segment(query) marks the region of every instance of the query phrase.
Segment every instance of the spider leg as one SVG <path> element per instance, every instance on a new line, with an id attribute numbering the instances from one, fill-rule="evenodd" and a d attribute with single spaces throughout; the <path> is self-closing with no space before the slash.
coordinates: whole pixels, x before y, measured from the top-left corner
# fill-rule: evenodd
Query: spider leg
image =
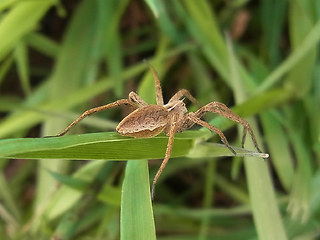
<path id="1" fill-rule="evenodd" d="M 153 67 L 147 62 L 151 71 L 155 82 L 156 98 L 157 105 L 164 105 L 163 97 L 162 92 L 162 90 L 159 78 L 157 73 Z"/>
<path id="2" fill-rule="evenodd" d="M 79 117 L 74 121 L 66 128 L 60 133 L 54 137 L 62 136 L 66 134 L 71 128 L 83 119 L 88 116 L 94 113 L 102 111 L 110 108 L 117 107 L 121 105 L 129 105 L 135 108 L 137 108 L 137 107 L 134 102 L 131 101 L 127 99 L 121 99 L 111 103 L 98 107 L 93 108 L 86 111 Z"/>
<path id="3" fill-rule="evenodd" d="M 195 113 L 190 113 L 186 115 L 186 118 L 192 122 L 196 124 L 200 125 L 207 128 L 212 131 L 217 133 L 220 136 L 221 140 L 231 152 L 235 155 L 236 155 L 236 153 L 232 147 L 230 145 L 225 136 L 221 130 L 213 126 L 197 117 Z"/>
<path id="4" fill-rule="evenodd" d="M 242 147 L 244 147 L 245 139 L 247 133 L 248 131 L 250 135 L 255 147 L 258 151 L 258 152 L 262 152 L 258 146 L 256 139 L 252 130 L 249 124 L 249 123 L 233 112 L 224 104 L 219 102 L 211 102 L 198 110 L 195 114 L 198 118 L 200 118 L 207 112 L 212 112 L 227 118 L 235 122 L 239 123 L 244 126 L 242 141 Z"/>
<path id="5" fill-rule="evenodd" d="M 132 91 L 129 94 L 129 95 L 128 99 L 132 102 L 136 103 L 137 105 L 143 107 L 141 106 L 146 106 L 148 105 L 143 99 L 142 100 L 138 94 Z"/>
<path id="6" fill-rule="evenodd" d="M 152 199 L 154 198 L 155 186 L 158 179 L 166 165 L 171 155 L 174 138 L 174 136 L 176 132 L 176 122 L 177 121 L 173 120 L 169 131 L 169 138 L 166 150 L 165 156 L 160 166 L 158 171 L 155 176 L 153 180 L 153 182 L 151 190 L 151 195 Z"/>
<path id="7" fill-rule="evenodd" d="M 193 97 L 189 91 L 185 89 L 182 89 L 177 92 L 177 93 L 172 96 L 168 103 L 176 102 L 177 101 L 183 97 L 186 97 L 188 99 L 197 106 L 199 107 L 201 106 L 197 100 Z"/>

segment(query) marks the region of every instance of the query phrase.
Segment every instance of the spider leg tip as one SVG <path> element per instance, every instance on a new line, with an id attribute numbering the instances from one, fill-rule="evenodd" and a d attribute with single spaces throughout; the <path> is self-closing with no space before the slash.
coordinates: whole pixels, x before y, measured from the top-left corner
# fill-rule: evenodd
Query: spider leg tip
<path id="1" fill-rule="evenodd" d="M 232 152 L 234 156 L 237 156 L 237 154 L 235 150 L 231 147 L 228 147 L 231 152 Z"/>
<path id="2" fill-rule="evenodd" d="M 258 147 L 256 147 L 257 151 L 260 153 L 262 153 L 261 149 Z"/>
<path id="3" fill-rule="evenodd" d="M 43 136 L 42 138 L 51 138 L 60 137 L 60 135 L 51 135 L 47 136 Z"/>
<path id="4" fill-rule="evenodd" d="M 154 182 L 151 188 L 151 201 L 155 200 L 154 199 L 155 193 L 155 185 Z"/>

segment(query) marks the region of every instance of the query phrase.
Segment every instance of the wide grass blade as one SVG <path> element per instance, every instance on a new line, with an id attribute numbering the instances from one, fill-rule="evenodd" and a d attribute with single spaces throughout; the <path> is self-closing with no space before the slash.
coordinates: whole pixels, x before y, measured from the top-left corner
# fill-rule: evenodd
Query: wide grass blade
<path id="1" fill-rule="evenodd" d="M 106 133 L 98 133 L 77 135 L 60 137 L 8 139 L 0 141 L 0 156 L 13 158 L 48 159 L 53 159 L 57 158 L 66 159 L 76 159 L 97 160 L 102 159 L 115 160 L 138 159 L 142 159 L 163 158 L 168 139 L 164 134 L 153 138 L 138 138 L 124 137 L 114 132 L 108 132 Z M 202 131 L 187 131 L 176 136 L 173 148 L 172 157 L 184 156 L 189 153 L 194 144 L 194 140 L 198 138 L 202 138 L 208 134 Z"/>
<path id="2" fill-rule="evenodd" d="M 121 227 L 120 240 L 126 240 L 128 239 L 133 240 L 155 240 L 156 238 L 155 228 L 151 201 L 149 180 L 148 163 L 146 160 L 141 161 L 140 160 L 131 161 L 127 166 L 124 179 L 122 192 L 121 209 Z"/>

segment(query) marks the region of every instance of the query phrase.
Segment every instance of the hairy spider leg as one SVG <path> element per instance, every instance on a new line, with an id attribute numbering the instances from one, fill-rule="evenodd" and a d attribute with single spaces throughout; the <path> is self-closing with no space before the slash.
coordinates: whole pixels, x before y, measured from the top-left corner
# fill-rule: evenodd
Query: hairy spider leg
<path id="1" fill-rule="evenodd" d="M 221 140 L 231 152 L 235 155 L 236 155 L 236 153 L 230 145 L 225 136 L 221 130 L 213 126 L 197 117 L 195 113 L 190 113 L 186 115 L 186 118 L 190 120 L 194 123 L 202 126 L 207 128 L 212 131 L 216 133 L 220 136 Z"/>
<path id="2" fill-rule="evenodd" d="M 248 130 L 255 147 L 258 151 L 258 152 L 262 152 L 258 146 L 256 139 L 250 126 L 249 123 L 233 112 L 224 104 L 219 102 L 211 102 L 198 110 L 195 114 L 196 117 L 201 118 L 205 113 L 210 112 L 215 113 L 222 116 L 227 118 L 235 122 L 239 123 L 244 126 L 242 141 L 242 147 L 244 147 L 245 139 Z"/>
<path id="3" fill-rule="evenodd" d="M 132 91 L 131 91 L 128 96 L 128 99 L 132 102 L 136 103 L 139 107 L 148 106 L 148 104 L 136 93 Z"/>
<path id="4" fill-rule="evenodd" d="M 151 71 L 155 82 L 156 98 L 157 105 L 164 105 L 163 97 L 162 92 L 162 90 L 159 78 L 157 73 L 153 67 L 148 63 L 148 65 Z"/>
<path id="5" fill-rule="evenodd" d="M 168 104 L 174 102 L 178 101 L 179 100 L 183 97 L 186 97 L 188 99 L 197 106 L 200 107 L 201 107 L 200 103 L 193 97 L 189 91 L 185 89 L 182 89 L 177 92 L 177 93 L 172 96 L 168 103 Z"/>
<path id="6" fill-rule="evenodd" d="M 171 155 L 174 138 L 174 136 L 176 132 L 176 117 L 178 116 L 173 116 L 170 129 L 169 132 L 169 138 L 166 150 L 165 156 L 153 180 L 151 191 L 151 198 L 154 199 L 155 186 L 158 179 L 166 165 Z"/>
<path id="7" fill-rule="evenodd" d="M 93 108 L 86 111 L 79 117 L 68 126 L 67 128 L 57 135 L 56 136 L 56 137 L 65 135 L 70 129 L 83 119 L 88 116 L 94 113 L 98 112 L 115 107 L 117 107 L 121 105 L 129 105 L 133 107 L 133 108 L 137 108 L 137 105 L 133 102 L 128 99 L 121 99 L 111 103 L 98 107 Z"/>

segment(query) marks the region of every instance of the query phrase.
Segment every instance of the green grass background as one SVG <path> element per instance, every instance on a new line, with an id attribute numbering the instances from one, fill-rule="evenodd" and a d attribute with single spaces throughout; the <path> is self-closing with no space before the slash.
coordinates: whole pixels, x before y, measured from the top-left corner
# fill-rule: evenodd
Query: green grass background
<path id="1" fill-rule="evenodd" d="M 83 0 L 79 1 L 37 0 L 0 0 L 0 239 L 48 239 L 173 240 L 250 239 L 275 240 L 290 239 L 301 240 L 318 239 L 320 235 L 320 157 L 320 69 L 319 52 L 320 30 L 320 0 L 262 0 L 258 1 L 188 0 L 165 1 L 157 0 Z M 128 112 L 125 108 L 108 110 L 97 114 L 83 121 L 66 136 L 57 138 L 38 138 L 57 134 L 88 108 L 105 104 L 127 96 L 130 91 L 135 91 L 150 104 L 155 102 L 154 83 L 144 59 L 148 59 L 160 75 L 165 101 L 181 88 L 189 89 L 202 105 L 214 101 L 222 101 L 250 123 L 261 147 L 271 156 L 265 161 L 254 152 L 235 147 L 239 156 L 235 157 L 221 144 L 217 136 L 204 129 L 188 131 L 176 136 L 172 157 L 157 184 L 154 202 L 150 197 L 150 184 L 161 162 L 147 160 L 163 158 L 167 140 L 164 135 L 149 139 L 136 139 L 120 136 L 114 132 L 116 125 Z M 242 128 L 221 117 L 208 114 L 205 120 L 222 129 L 233 146 L 240 146 Z M 245 149 L 254 150 L 252 142 L 248 137 Z M 187 102 L 190 111 L 195 111 L 197 107 Z"/>

